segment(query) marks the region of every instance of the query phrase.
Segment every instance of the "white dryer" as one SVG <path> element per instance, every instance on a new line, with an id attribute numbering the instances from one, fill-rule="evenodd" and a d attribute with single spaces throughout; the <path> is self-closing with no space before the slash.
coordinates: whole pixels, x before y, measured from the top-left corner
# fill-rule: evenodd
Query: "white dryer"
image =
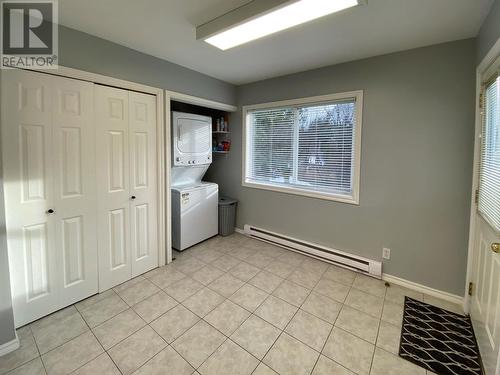
<path id="1" fill-rule="evenodd" d="M 211 117 L 185 113 L 181 112 L 172 112 L 172 121 L 173 127 L 172 131 L 173 147 L 173 163 L 174 167 L 183 166 L 210 165 L 212 158 L 211 145 L 212 139 L 211 135 L 212 125 L 212 121 Z"/>

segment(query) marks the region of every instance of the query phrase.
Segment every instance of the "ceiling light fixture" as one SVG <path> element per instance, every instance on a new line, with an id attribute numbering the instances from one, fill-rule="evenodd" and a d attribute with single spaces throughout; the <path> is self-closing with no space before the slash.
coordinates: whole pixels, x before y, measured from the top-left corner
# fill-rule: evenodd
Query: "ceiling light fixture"
<path id="1" fill-rule="evenodd" d="M 297 0 L 293 1 L 287 0 L 254 0 L 241 7 L 198 27 L 196 31 L 197 39 L 202 39 L 220 49 L 225 50 L 295 26 L 363 3 L 366 0 Z"/>

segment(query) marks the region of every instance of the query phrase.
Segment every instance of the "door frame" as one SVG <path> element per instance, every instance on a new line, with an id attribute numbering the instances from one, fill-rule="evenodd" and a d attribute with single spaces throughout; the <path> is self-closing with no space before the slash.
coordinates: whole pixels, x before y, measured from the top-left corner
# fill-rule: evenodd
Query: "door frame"
<path id="1" fill-rule="evenodd" d="M 475 116 L 474 147 L 473 170 L 470 209 L 469 234 L 468 244 L 467 265 L 464 299 L 464 310 L 466 314 L 470 314 L 470 307 L 471 297 L 468 292 L 470 282 L 472 282 L 473 272 L 473 262 L 476 228 L 476 216 L 477 212 L 475 198 L 476 191 L 479 187 L 479 170 L 481 155 L 481 134 L 483 126 L 480 105 L 480 96 L 482 88 L 483 77 L 488 73 L 489 69 L 496 61 L 500 56 L 500 37 L 487 54 L 476 68 L 476 83 L 475 106 Z"/>
<path id="2" fill-rule="evenodd" d="M 58 65 L 58 69 L 51 70 L 37 69 L 30 69 L 30 71 L 80 80 L 94 83 L 148 94 L 156 96 L 157 118 L 156 128 L 157 132 L 157 210 L 158 221 L 157 225 L 158 237 L 158 264 L 160 267 L 167 264 L 167 254 L 171 254 L 170 217 L 170 199 L 165 199 L 167 191 L 170 191 L 170 173 L 165 173 L 167 164 L 166 158 L 170 153 L 170 128 L 165 126 L 165 110 L 164 91 L 163 89 L 142 84 L 76 69 Z"/>
<path id="3" fill-rule="evenodd" d="M 166 187 L 166 204 L 168 208 L 168 215 L 171 216 L 171 196 L 170 192 L 171 158 L 171 109 L 170 102 L 172 100 L 180 102 L 228 112 L 236 112 L 239 107 L 228 104 L 203 98 L 181 93 L 173 91 L 165 90 L 164 100 L 165 116 L 165 133 L 169 136 L 167 137 L 168 149 L 165 158 L 167 180 L 169 181 L 168 187 Z M 169 225 L 167 229 L 169 244 L 167 251 L 167 255 L 166 264 L 172 262 L 171 231 L 171 226 Z"/>

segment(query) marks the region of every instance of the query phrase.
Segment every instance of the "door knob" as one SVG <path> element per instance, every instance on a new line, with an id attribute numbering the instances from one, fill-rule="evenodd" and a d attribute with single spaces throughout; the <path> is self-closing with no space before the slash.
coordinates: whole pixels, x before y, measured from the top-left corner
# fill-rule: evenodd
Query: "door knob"
<path id="1" fill-rule="evenodd" d="M 491 250 L 496 253 L 500 253 L 500 243 L 492 243 L 491 246 Z"/>
<path id="2" fill-rule="evenodd" d="M 49 209 L 45 212 L 48 214 L 53 214 L 55 211 L 53 209 Z"/>
<path id="3" fill-rule="evenodd" d="M 136 199 L 136 196 L 131 196 L 131 199 L 134 200 Z"/>

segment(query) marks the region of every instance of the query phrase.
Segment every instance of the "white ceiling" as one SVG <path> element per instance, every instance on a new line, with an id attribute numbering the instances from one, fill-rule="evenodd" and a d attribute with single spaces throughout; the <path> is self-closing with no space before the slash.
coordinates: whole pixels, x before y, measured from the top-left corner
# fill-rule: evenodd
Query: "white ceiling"
<path id="1" fill-rule="evenodd" d="M 457 40 L 476 36 L 483 20 L 488 12 L 493 0 L 368 0 L 368 4 L 326 17 L 227 51 L 221 51 L 195 38 L 195 27 L 249 1 L 247 0 L 59 0 L 59 21 L 64 25 L 184 66 L 231 83 L 240 84 L 324 66 L 453 40 Z"/>

